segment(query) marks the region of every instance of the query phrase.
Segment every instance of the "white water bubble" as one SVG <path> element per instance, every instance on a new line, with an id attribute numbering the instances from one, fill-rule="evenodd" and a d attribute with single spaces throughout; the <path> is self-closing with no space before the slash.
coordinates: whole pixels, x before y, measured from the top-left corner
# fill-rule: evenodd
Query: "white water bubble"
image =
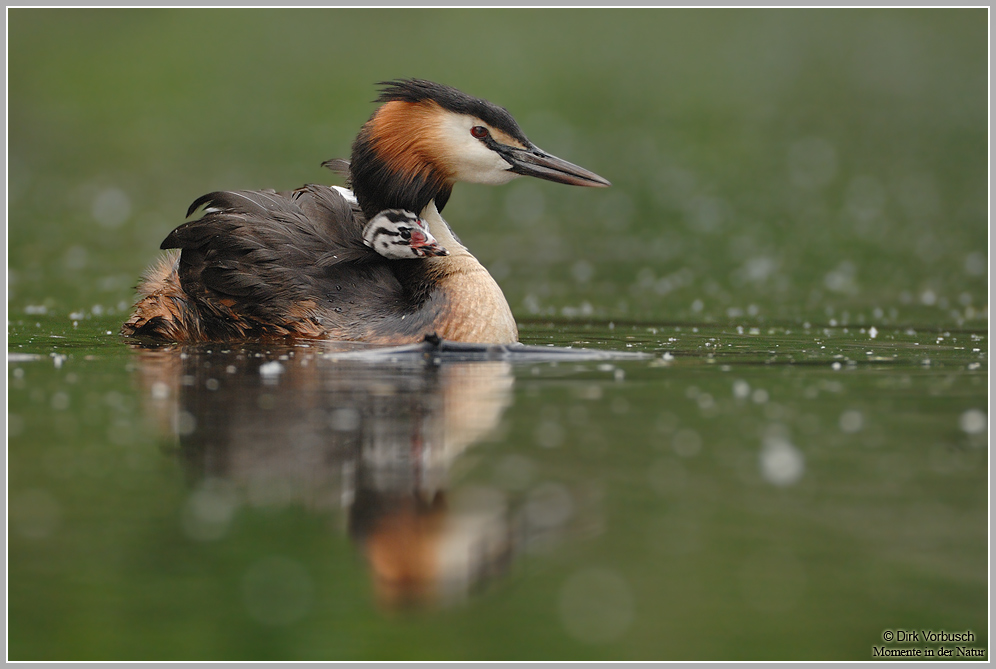
<path id="1" fill-rule="evenodd" d="M 179 410 L 174 418 L 174 429 L 177 434 L 181 436 L 188 436 L 196 430 L 197 424 L 197 418 L 191 413 L 184 410 Z"/>
<path id="2" fill-rule="evenodd" d="M 238 496 L 231 482 L 221 479 L 209 478 L 204 480 L 190 495 L 182 511 L 181 524 L 188 537 L 200 541 L 211 541 L 220 539 L 224 536 L 239 505 Z"/>
<path id="3" fill-rule="evenodd" d="M 976 251 L 969 254 L 965 257 L 964 264 L 964 268 L 966 273 L 973 276 L 984 276 L 988 268 L 987 258 L 985 253 Z"/>
<path id="4" fill-rule="evenodd" d="M 863 414 L 859 411 L 855 410 L 849 410 L 842 413 L 839 419 L 839 426 L 841 431 L 849 434 L 858 432 L 863 428 L 864 422 Z"/>
<path id="5" fill-rule="evenodd" d="M 739 270 L 735 271 L 735 276 L 740 279 L 753 283 L 762 283 L 765 281 L 778 270 L 779 264 L 777 260 L 768 256 L 758 256 L 747 259 Z"/>
<path id="6" fill-rule="evenodd" d="M 100 191 L 94 199 L 91 208 L 91 212 L 97 223 L 103 227 L 112 229 L 120 227 L 131 215 L 131 201 L 127 194 L 119 188 L 112 187 Z"/>
<path id="7" fill-rule="evenodd" d="M 987 415 L 984 411 L 977 409 L 969 409 L 961 414 L 959 421 L 959 425 L 962 430 L 969 434 L 980 434 L 986 432 L 988 425 Z"/>
<path id="8" fill-rule="evenodd" d="M 260 365 L 259 370 L 260 375 L 263 377 L 264 381 L 271 379 L 275 379 L 284 372 L 284 367 L 279 361 L 271 361 Z"/>
<path id="9" fill-rule="evenodd" d="M 70 404 L 70 398 L 68 394 L 62 391 L 58 391 L 52 395 L 50 402 L 52 408 L 57 411 L 62 411 L 67 409 Z"/>
<path id="10" fill-rule="evenodd" d="M 798 482 L 805 470 L 805 463 L 803 454 L 788 440 L 787 431 L 782 425 L 773 425 L 767 430 L 762 442 L 762 448 L 759 458 L 759 463 L 762 477 L 768 482 L 778 486 L 787 486 Z"/>
<path id="11" fill-rule="evenodd" d="M 592 401 L 596 401 L 602 398 L 603 392 L 602 387 L 595 383 L 589 383 L 575 386 L 574 391 L 575 395 L 580 399 Z"/>
<path id="12" fill-rule="evenodd" d="M 826 288 L 834 292 L 845 293 L 853 293 L 858 292 L 859 288 L 856 280 L 857 268 L 852 262 L 845 260 L 840 263 L 836 268 L 827 273 L 824 277 L 824 284 Z"/>
<path id="13" fill-rule="evenodd" d="M 698 432 L 689 428 L 684 428 L 677 431 L 672 439 L 672 448 L 677 455 L 687 458 L 695 456 L 700 452 L 702 445 L 702 439 Z"/>
<path id="14" fill-rule="evenodd" d="M 750 394 L 750 385 L 745 380 L 740 379 L 733 381 L 733 394 L 735 398 L 742 400 L 746 399 Z"/>
<path id="15" fill-rule="evenodd" d="M 573 276 L 578 283 L 586 283 L 592 279 L 595 270 L 591 263 L 583 259 L 581 259 L 574 264 L 571 271 Z"/>

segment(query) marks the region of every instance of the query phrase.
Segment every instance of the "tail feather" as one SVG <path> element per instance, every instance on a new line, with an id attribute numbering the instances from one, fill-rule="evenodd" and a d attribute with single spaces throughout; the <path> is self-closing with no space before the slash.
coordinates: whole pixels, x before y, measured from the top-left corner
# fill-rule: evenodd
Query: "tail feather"
<path id="1" fill-rule="evenodd" d="M 137 289 L 139 297 L 131 316 L 122 326 L 121 333 L 126 336 L 181 341 L 187 339 L 195 339 L 200 329 L 198 315 L 181 287 L 177 272 L 179 263 L 180 253 L 176 251 L 170 251 L 146 271 Z"/>

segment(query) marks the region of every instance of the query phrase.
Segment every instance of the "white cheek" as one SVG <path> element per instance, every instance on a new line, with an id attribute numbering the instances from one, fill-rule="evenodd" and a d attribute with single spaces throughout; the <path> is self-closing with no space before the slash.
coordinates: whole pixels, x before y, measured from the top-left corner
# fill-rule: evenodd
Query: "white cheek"
<path id="1" fill-rule="evenodd" d="M 469 183 L 475 183 L 491 185 L 501 185 L 509 182 L 520 175 L 510 171 L 511 166 L 505 161 L 499 158 L 497 163 L 492 162 L 490 166 L 486 166 L 482 169 L 474 169 L 463 172 L 458 172 L 457 178 L 462 181 Z M 492 155 L 497 155 L 492 152 L 488 151 Z"/>
<path id="2" fill-rule="evenodd" d="M 511 165 L 495 152 L 487 148 L 482 142 L 471 135 L 469 130 L 479 122 L 471 116 L 448 117 L 444 132 L 445 140 L 448 157 L 447 163 L 457 181 L 494 185 L 504 184 L 519 176 L 510 171 Z"/>

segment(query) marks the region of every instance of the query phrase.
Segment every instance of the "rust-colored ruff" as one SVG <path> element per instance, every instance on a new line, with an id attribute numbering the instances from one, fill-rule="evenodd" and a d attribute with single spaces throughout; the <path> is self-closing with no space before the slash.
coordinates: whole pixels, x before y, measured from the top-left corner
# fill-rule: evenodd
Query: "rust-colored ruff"
<path id="1" fill-rule="evenodd" d="M 442 118 L 446 112 L 434 100 L 415 103 L 400 101 L 392 101 L 383 105 L 369 122 L 370 135 L 379 157 L 393 172 L 411 177 L 416 176 L 429 179 L 435 176 L 449 181 L 453 175 L 447 172 L 445 163 L 438 160 L 437 149 L 441 144 L 440 139 Z M 433 175 L 433 167 L 438 174 Z"/>

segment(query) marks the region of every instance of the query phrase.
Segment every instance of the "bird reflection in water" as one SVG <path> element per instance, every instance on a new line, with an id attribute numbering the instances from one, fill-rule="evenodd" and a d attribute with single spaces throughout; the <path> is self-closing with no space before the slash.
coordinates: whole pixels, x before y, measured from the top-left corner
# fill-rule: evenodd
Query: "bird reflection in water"
<path id="1" fill-rule="evenodd" d="M 512 400 L 512 366 L 506 361 L 446 362 L 421 359 L 376 362 L 335 358 L 335 349 L 313 345 L 231 350 L 203 347 L 136 347 L 139 380 L 145 409 L 164 433 L 174 435 L 192 486 L 224 485 L 239 499 L 292 502 L 317 512 L 345 512 L 349 533 L 366 557 L 379 601 L 388 607 L 452 602 L 506 570 L 515 544 L 506 497 L 497 489 L 481 487 L 457 491 L 458 505 L 447 491 L 449 470 L 466 449 L 495 431 Z"/>

